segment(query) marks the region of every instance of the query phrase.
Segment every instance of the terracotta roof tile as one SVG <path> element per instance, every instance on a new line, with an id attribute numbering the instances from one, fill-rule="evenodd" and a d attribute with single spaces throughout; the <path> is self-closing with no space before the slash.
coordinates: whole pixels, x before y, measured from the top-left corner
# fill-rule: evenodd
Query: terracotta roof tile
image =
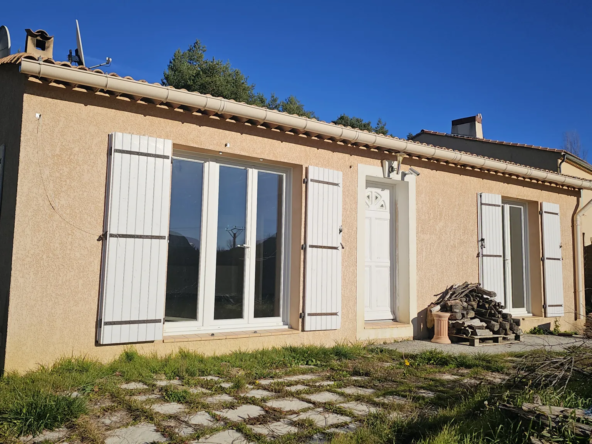
<path id="1" fill-rule="evenodd" d="M 527 166 L 522 164 L 475 154 L 467 152 L 415 141 L 412 140 L 413 143 L 457 153 L 504 163 L 514 165 Z M 108 74 L 99 69 L 90 70 L 89 68 L 82 66 L 73 66 L 67 62 L 57 62 L 52 59 L 42 59 L 43 63 L 55 64 L 73 69 L 76 69 L 114 77 L 121 78 L 118 74 L 113 72 Z M 0 64 L 19 64 L 23 59 L 38 60 L 39 58 L 29 54 L 23 53 L 19 53 L 0 59 Z M 293 114 L 254 105 L 238 102 L 254 108 L 266 109 L 266 110 L 280 114 L 292 115 L 307 120 L 311 120 L 343 128 L 345 126 L 313 118 L 311 119 Z M 550 148 L 546 148 L 529 145 L 514 144 L 506 142 L 494 141 L 487 139 L 474 139 L 476 140 L 504 144 L 556 151 L 563 151 Z M 407 141 L 408 140 L 390 135 L 380 135 L 376 133 L 358 129 L 358 131 L 362 131 L 368 134 L 372 134 L 397 140 Z M 449 134 L 436 132 L 427 130 L 423 130 L 420 132 L 431 134 L 446 136 L 453 136 Z M 528 166 L 528 168 L 558 174 L 554 171 Z M 141 83 L 149 83 L 144 80 L 136 80 L 129 76 L 123 78 Z M 221 97 L 216 97 L 209 94 L 193 93 L 218 99 L 227 100 Z M 580 180 L 582 179 L 579 177 L 562 174 L 563 176 L 570 177 Z M 153 83 L 153 85 L 164 86 L 159 83 Z M 177 89 L 169 85 L 168 88 Z M 181 91 L 185 89 L 178 89 Z"/>

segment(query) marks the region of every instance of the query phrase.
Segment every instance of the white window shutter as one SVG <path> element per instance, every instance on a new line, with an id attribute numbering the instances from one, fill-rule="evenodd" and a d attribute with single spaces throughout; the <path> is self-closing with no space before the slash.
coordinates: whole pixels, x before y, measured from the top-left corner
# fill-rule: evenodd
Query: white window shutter
<path id="1" fill-rule="evenodd" d="M 486 289 L 495 292 L 497 301 L 504 303 L 505 288 L 504 283 L 503 240 L 502 200 L 500 195 L 481 193 L 479 195 L 479 251 L 480 277 L 481 285 Z"/>
<path id="2" fill-rule="evenodd" d="M 559 317 L 564 315 L 562 263 L 562 251 L 560 223 L 559 205 L 550 203 L 542 202 L 541 207 L 543 246 L 544 290 L 545 294 L 545 311 L 547 317 Z"/>
<path id="3" fill-rule="evenodd" d="M 342 172 L 310 166 L 308 168 L 306 216 L 305 276 L 304 331 L 339 329 L 341 324 L 341 257 L 342 253 L 341 236 L 342 214 Z"/>
<path id="4" fill-rule="evenodd" d="M 152 341 L 162 339 L 165 298 L 170 202 L 172 141 L 168 140 L 113 132 L 110 136 L 110 143 L 103 241 L 103 255 L 101 277 L 101 295 L 97 339 L 100 344 L 113 344 Z"/>

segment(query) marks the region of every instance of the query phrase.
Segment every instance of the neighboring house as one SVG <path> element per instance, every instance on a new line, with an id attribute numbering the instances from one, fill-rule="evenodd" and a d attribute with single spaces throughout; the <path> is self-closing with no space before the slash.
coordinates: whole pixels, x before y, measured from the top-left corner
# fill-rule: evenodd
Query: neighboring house
<path id="1" fill-rule="evenodd" d="M 35 55 L 17 54 L 0 60 L 0 145 L 5 146 L 0 235 L 0 297 L 1 355 L 5 369 L 23 371 L 65 356 L 80 355 L 103 360 L 112 359 L 132 343 L 140 352 L 170 353 L 182 348 L 208 354 L 275 346 L 428 337 L 425 312 L 434 295 L 454 283 L 481 281 L 522 320 L 523 329 L 557 322 L 568 330 L 584 316 L 574 285 L 578 271 L 574 266 L 573 222 L 582 189 L 592 190 L 592 181 L 358 130 L 222 99 L 52 61 L 50 52 Z"/>

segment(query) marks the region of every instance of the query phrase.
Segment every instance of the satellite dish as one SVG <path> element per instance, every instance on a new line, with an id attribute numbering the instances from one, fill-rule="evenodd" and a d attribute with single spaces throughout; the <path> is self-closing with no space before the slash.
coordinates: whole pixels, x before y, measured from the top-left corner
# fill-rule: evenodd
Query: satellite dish
<path id="1" fill-rule="evenodd" d="M 11 43 L 9 29 L 5 26 L 0 26 L 0 58 L 6 57 L 10 55 L 11 51 Z"/>
<path id="2" fill-rule="evenodd" d="M 76 20 L 77 47 L 76 54 L 78 58 L 78 65 L 81 66 L 85 66 L 84 56 L 82 43 L 80 30 L 78 20 Z"/>

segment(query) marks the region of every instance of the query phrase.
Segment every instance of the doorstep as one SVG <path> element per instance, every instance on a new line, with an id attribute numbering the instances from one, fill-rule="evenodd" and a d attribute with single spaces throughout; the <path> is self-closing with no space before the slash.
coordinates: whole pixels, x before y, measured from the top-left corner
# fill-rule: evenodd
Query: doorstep
<path id="1" fill-rule="evenodd" d="M 401 328 L 410 327 L 412 324 L 403 323 L 392 320 L 386 320 L 384 321 L 366 321 L 364 325 L 364 329 L 374 329 L 395 328 Z"/>
<path id="2" fill-rule="evenodd" d="M 253 330 L 243 331 L 215 332 L 184 335 L 174 335 L 164 336 L 163 342 L 168 343 L 203 341 L 234 339 L 245 338 L 257 338 L 267 336 L 290 335 L 301 333 L 297 330 L 288 328 L 284 328 L 280 329 L 273 329 L 253 331 Z"/>

